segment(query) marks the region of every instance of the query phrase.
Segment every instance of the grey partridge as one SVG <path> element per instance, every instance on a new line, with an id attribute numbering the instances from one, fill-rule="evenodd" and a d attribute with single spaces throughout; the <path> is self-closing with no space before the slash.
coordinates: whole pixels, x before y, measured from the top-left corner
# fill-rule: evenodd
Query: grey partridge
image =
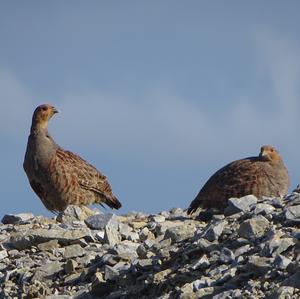
<path id="1" fill-rule="evenodd" d="M 48 121 L 54 114 L 58 112 L 52 105 L 44 104 L 37 107 L 33 114 L 31 128 L 24 161 L 23 166 L 28 178 L 31 187 L 41 200 L 46 208 L 53 212 L 63 211 L 69 205 L 87 205 L 95 203 L 105 204 L 112 208 L 119 209 L 121 204 L 112 192 L 112 189 L 106 177 L 93 166 L 77 155 L 60 147 L 53 139 L 48 132 Z"/>
<path id="2" fill-rule="evenodd" d="M 215 208 L 222 211 L 227 205 L 227 199 L 234 197 L 241 197 L 252 194 L 259 198 L 264 196 L 269 197 L 281 197 L 287 194 L 290 182 L 288 172 L 280 155 L 274 147 L 266 145 L 261 147 L 260 154 L 256 157 L 251 157 L 235 161 L 225 166 L 212 175 L 202 188 L 196 197 L 191 203 L 188 209 L 188 214 L 194 213 L 200 206 L 204 208 Z"/>

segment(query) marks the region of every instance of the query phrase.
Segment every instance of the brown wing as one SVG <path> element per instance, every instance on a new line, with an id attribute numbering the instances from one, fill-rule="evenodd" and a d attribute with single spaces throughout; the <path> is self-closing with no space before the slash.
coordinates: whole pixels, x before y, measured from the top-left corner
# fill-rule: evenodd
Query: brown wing
<path id="1" fill-rule="evenodd" d="M 79 204 L 104 203 L 111 207 L 117 209 L 121 207 L 121 204 L 112 192 L 111 186 L 108 182 L 106 177 L 97 170 L 97 169 L 77 155 L 69 151 L 59 148 L 56 152 L 50 163 L 51 180 L 53 185 L 68 203 Z"/>
<path id="2" fill-rule="evenodd" d="M 260 166 L 260 163 L 256 157 L 252 157 L 235 161 L 225 166 L 212 175 L 200 191 L 196 197 L 191 203 L 188 209 L 188 215 L 196 211 L 200 205 L 206 208 L 216 208 L 220 209 L 226 207 L 228 199 L 232 197 L 240 197 L 251 194 L 260 195 L 263 183 L 262 180 L 262 170 Z"/>

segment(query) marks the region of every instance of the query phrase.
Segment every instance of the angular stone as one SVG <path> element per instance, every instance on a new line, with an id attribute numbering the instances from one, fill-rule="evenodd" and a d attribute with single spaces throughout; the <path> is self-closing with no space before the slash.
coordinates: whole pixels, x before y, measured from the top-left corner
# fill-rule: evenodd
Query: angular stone
<path id="1" fill-rule="evenodd" d="M 225 247 L 224 246 L 221 250 L 220 257 L 220 261 L 227 264 L 227 263 L 231 263 L 235 260 L 235 256 L 233 252 L 229 249 Z"/>
<path id="2" fill-rule="evenodd" d="M 275 267 L 276 267 L 282 270 L 285 270 L 291 262 L 291 260 L 282 255 L 280 255 L 280 254 L 276 256 L 274 262 Z"/>
<path id="3" fill-rule="evenodd" d="M 238 230 L 239 237 L 240 236 L 249 239 L 262 237 L 265 233 L 269 227 L 269 222 L 264 216 L 260 215 L 254 217 L 243 222 L 240 226 Z"/>
<path id="4" fill-rule="evenodd" d="M 50 240 L 50 241 L 38 244 L 37 246 L 39 250 L 44 251 L 49 251 L 59 247 L 58 241 L 56 240 Z"/>
<path id="5" fill-rule="evenodd" d="M 268 245 L 269 253 L 270 254 L 274 256 L 280 254 L 285 251 L 292 246 L 296 245 L 295 244 L 295 242 L 293 238 L 278 238 L 277 239 L 276 234 L 269 243 Z"/>
<path id="6" fill-rule="evenodd" d="M 82 268 L 88 267 L 91 263 L 91 261 L 95 259 L 96 255 L 95 253 L 88 253 L 90 254 L 86 253 L 89 255 L 85 255 L 81 257 L 76 258 L 76 261 L 80 266 Z"/>
<path id="7" fill-rule="evenodd" d="M 22 222 L 30 220 L 34 218 L 34 215 L 31 213 L 20 213 L 18 214 L 8 214 L 4 215 L 4 216 L 1 221 L 4 224 L 14 224 L 20 222 Z"/>
<path id="8" fill-rule="evenodd" d="M 181 293 L 179 297 L 179 299 L 196 299 L 196 297 L 194 293 L 193 292 L 193 284 L 191 283 L 187 283 L 180 288 Z"/>
<path id="9" fill-rule="evenodd" d="M 40 281 L 47 280 L 51 280 L 52 275 L 56 274 L 57 273 L 63 269 L 62 264 L 61 262 L 57 261 L 52 261 L 54 262 L 49 262 L 45 265 L 42 266 L 37 269 L 32 279 L 32 281 L 36 281 L 34 280 Z"/>
<path id="10" fill-rule="evenodd" d="M 210 225 L 210 226 L 206 232 L 205 232 L 203 237 L 207 239 L 207 240 L 212 242 L 213 241 L 218 240 L 218 239 L 221 235 L 225 227 L 228 223 L 228 222 L 224 220 L 225 221 L 220 221 L 215 224 Z"/>
<path id="11" fill-rule="evenodd" d="M 132 228 L 133 226 L 133 229 L 139 229 L 144 227 L 147 226 L 147 222 L 141 221 L 132 221 L 134 222 L 130 222 L 129 224 Z"/>
<path id="12" fill-rule="evenodd" d="M 241 212 L 245 212 L 243 213 L 250 211 L 253 206 L 257 203 L 257 198 L 253 195 L 249 195 L 239 198 L 232 198 L 228 199 L 228 207 L 224 210 L 225 215 L 229 215 Z"/>
<path id="13" fill-rule="evenodd" d="M 113 266 L 119 261 L 119 257 L 118 257 L 114 254 L 109 253 L 105 253 L 104 255 L 101 254 L 96 256 L 96 260 L 99 260 L 99 263 L 102 265 L 108 265 Z"/>
<path id="14" fill-rule="evenodd" d="M 190 267 L 191 269 L 196 270 L 203 270 L 209 267 L 210 265 L 209 259 L 208 259 L 206 254 L 204 254 L 201 258 L 193 263 Z"/>
<path id="15" fill-rule="evenodd" d="M 7 251 L 4 249 L 0 251 L 0 261 L 7 257 L 8 255 Z"/>
<path id="16" fill-rule="evenodd" d="M 264 275 L 268 272 L 268 271 L 272 269 L 272 263 L 273 259 L 264 257 L 255 256 L 251 256 L 249 257 L 248 266 L 247 264 L 248 271 L 255 272 L 253 273 L 259 276 Z"/>
<path id="17" fill-rule="evenodd" d="M 64 283 L 67 285 L 73 285 L 79 281 L 81 277 L 81 273 L 73 273 L 68 275 L 67 275 L 64 280 Z"/>
<path id="18" fill-rule="evenodd" d="M 131 266 L 127 263 L 123 262 L 119 262 L 114 265 L 115 266 L 105 265 L 104 270 L 105 280 L 118 280 L 119 277 L 121 272 L 128 271 L 128 270 L 130 267 Z"/>
<path id="19" fill-rule="evenodd" d="M 192 226 L 188 225 L 182 225 L 173 227 L 167 229 L 164 236 L 165 239 L 169 238 L 171 239 L 173 243 L 179 242 L 189 238 L 193 237 L 196 230 L 196 228 Z"/>
<path id="20" fill-rule="evenodd" d="M 119 271 L 115 269 L 115 268 L 108 265 L 105 265 L 104 271 L 105 279 L 106 280 L 115 280 L 119 275 Z"/>
<path id="21" fill-rule="evenodd" d="M 8 251 L 8 255 L 12 258 L 16 258 L 24 256 L 23 252 L 21 252 L 15 249 L 10 250 Z M 2 248 L 1 245 L 0 248 Z"/>
<path id="22" fill-rule="evenodd" d="M 90 215 L 95 213 L 87 207 L 81 207 L 73 205 L 69 205 L 64 211 L 59 213 L 56 218 L 57 221 L 63 223 L 68 223 L 70 224 L 74 222 L 75 221 L 81 221 L 88 217 Z"/>
<path id="23" fill-rule="evenodd" d="M 75 272 L 76 271 L 76 267 L 78 267 L 78 263 L 74 260 L 73 259 L 69 259 L 64 266 L 64 269 L 67 274 L 70 274 Z"/>
<path id="24" fill-rule="evenodd" d="M 198 290 L 198 291 L 193 294 L 195 294 L 195 298 L 197 299 L 201 298 L 206 299 L 211 298 L 213 293 L 214 293 L 214 287 L 205 287 Z"/>
<path id="25" fill-rule="evenodd" d="M 150 259 L 141 259 L 137 261 L 137 266 L 138 264 L 139 268 L 152 268 L 153 266 L 153 261 Z"/>
<path id="26" fill-rule="evenodd" d="M 211 252 L 209 251 L 217 250 L 219 249 L 219 245 L 216 241 L 212 242 L 208 241 L 209 240 L 202 238 L 200 238 L 196 240 L 195 244 L 197 244 L 198 248 L 203 250 L 207 251 Z"/>
<path id="27" fill-rule="evenodd" d="M 170 228 L 176 227 L 184 225 L 185 224 L 181 222 L 183 221 L 167 221 L 159 223 L 153 222 L 149 222 L 149 224 L 148 228 L 153 231 L 155 230 L 156 235 L 161 235 L 165 234 L 166 230 Z"/>
<path id="28" fill-rule="evenodd" d="M 229 266 L 224 264 L 216 267 L 212 267 L 208 273 L 209 277 L 211 277 L 215 280 L 213 281 L 219 281 L 221 277 L 222 278 L 223 278 L 225 273 L 229 270 Z"/>
<path id="29" fill-rule="evenodd" d="M 168 218 L 170 216 L 170 212 L 168 211 L 162 211 L 158 214 L 164 216 L 166 218 Z"/>
<path id="30" fill-rule="evenodd" d="M 288 221 L 296 222 L 296 223 L 300 222 L 300 205 L 295 205 L 297 206 L 290 206 L 286 208 L 285 212 L 285 216 Z"/>
<path id="31" fill-rule="evenodd" d="M 109 227 L 114 228 L 116 231 L 118 228 L 118 222 L 117 218 L 115 214 L 97 214 L 91 216 L 86 219 L 85 220 L 86 225 L 90 228 L 92 229 L 99 230 L 104 230 L 104 228 L 108 226 Z"/>
<path id="32" fill-rule="evenodd" d="M 112 267 L 116 270 L 120 272 L 118 273 L 126 272 L 124 271 L 128 272 L 128 271 L 131 267 L 131 265 L 127 262 L 121 261 L 119 262 L 115 265 Z"/>
<path id="33" fill-rule="evenodd" d="M 276 208 L 280 208 L 280 209 L 284 207 L 285 205 L 285 203 L 284 203 L 282 198 L 278 197 L 274 198 L 269 199 L 269 203 Z"/>
<path id="34" fill-rule="evenodd" d="M 236 249 L 235 253 L 234 251 L 235 256 L 239 256 L 242 255 L 250 250 L 251 248 L 249 244 L 242 246 Z"/>
<path id="35" fill-rule="evenodd" d="M 106 243 L 113 247 L 115 245 L 121 242 L 121 237 L 119 233 L 114 227 L 110 226 L 106 226 L 105 228 L 105 232 L 104 239 L 105 243 Z"/>
<path id="36" fill-rule="evenodd" d="M 88 229 L 78 229 L 74 230 L 60 229 L 46 229 L 41 228 L 37 229 L 29 229 L 28 231 L 24 232 L 13 233 L 10 240 L 13 246 L 17 249 L 22 250 L 30 247 L 34 245 L 56 239 L 59 243 L 66 244 L 82 238 L 90 236 L 90 233 Z"/>
<path id="37" fill-rule="evenodd" d="M 138 256 L 137 251 L 138 246 L 139 248 L 139 244 L 131 242 L 132 241 L 123 241 L 120 243 L 115 245 L 112 251 L 111 252 L 115 254 L 120 258 L 131 262 L 135 260 Z"/>
<path id="38" fill-rule="evenodd" d="M 139 257 L 139 258 L 143 259 L 147 258 L 147 254 L 148 250 L 146 250 L 145 246 L 141 244 L 141 246 L 140 244 L 136 251 Z"/>
<path id="39" fill-rule="evenodd" d="M 155 243 L 156 242 L 152 239 L 148 239 L 144 241 L 144 244 L 147 249 L 151 248 Z"/>
<path id="40" fill-rule="evenodd" d="M 259 214 L 268 215 L 272 213 L 275 209 L 273 206 L 265 203 L 258 203 L 255 207 L 254 213 L 257 215 Z"/>
<path id="41" fill-rule="evenodd" d="M 74 257 L 83 256 L 85 254 L 85 250 L 79 245 L 77 244 L 73 244 L 75 245 L 70 245 L 65 247 L 65 250 L 64 255 L 65 259 L 73 258 Z"/>
<path id="42" fill-rule="evenodd" d="M 119 231 L 122 237 L 122 238 L 127 239 L 129 234 L 132 232 L 132 227 L 131 227 L 126 223 L 119 223 Z"/>
<path id="43" fill-rule="evenodd" d="M 15 260 L 15 266 L 18 268 L 31 268 L 35 266 L 36 266 L 36 264 L 30 257 L 25 255 L 26 256 L 23 256 Z M 38 264 L 40 264 L 39 262 Z"/>
<path id="44" fill-rule="evenodd" d="M 213 282 L 210 278 L 206 277 L 201 278 L 203 279 L 198 279 L 193 282 L 193 291 L 195 291 L 195 292 L 205 287 L 211 286 Z"/>
<path id="45" fill-rule="evenodd" d="M 139 235 L 139 239 L 142 241 L 147 241 L 145 240 L 150 239 L 154 240 L 155 239 L 155 235 L 150 231 L 149 230 L 147 227 L 145 227 L 140 231 Z"/>
<path id="46" fill-rule="evenodd" d="M 127 235 L 126 239 L 132 241 L 138 241 L 139 239 L 139 234 L 136 232 L 131 232 Z"/>
<path id="47" fill-rule="evenodd" d="M 159 251 L 160 250 L 167 247 L 171 247 L 169 246 L 173 243 L 172 242 L 171 238 L 166 238 L 168 239 L 164 239 L 154 244 L 152 249 L 155 250 Z"/>
<path id="48" fill-rule="evenodd" d="M 102 243 L 106 242 L 105 241 L 105 232 L 103 231 L 97 231 L 95 235 L 95 238 Z"/>
<path id="49" fill-rule="evenodd" d="M 26 233 L 21 232 L 23 233 L 14 233 L 11 235 L 10 242 L 14 248 L 18 249 L 19 250 L 23 250 L 30 247 L 35 244 L 34 239 L 35 238 L 31 235 Z"/>
<path id="50" fill-rule="evenodd" d="M 153 221 L 157 223 L 161 223 L 166 221 L 164 220 L 166 220 L 164 216 L 160 215 L 156 215 L 151 217 L 151 221 Z"/>
<path id="51" fill-rule="evenodd" d="M 171 272 L 172 274 L 172 270 L 171 269 L 168 269 L 161 271 L 154 274 L 153 278 L 153 282 L 155 283 L 159 283 L 165 279 Z"/>

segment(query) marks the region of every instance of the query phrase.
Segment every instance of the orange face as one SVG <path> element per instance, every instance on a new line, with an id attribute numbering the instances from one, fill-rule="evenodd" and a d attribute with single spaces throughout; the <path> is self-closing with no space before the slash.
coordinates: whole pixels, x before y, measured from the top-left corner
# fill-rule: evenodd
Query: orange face
<path id="1" fill-rule="evenodd" d="M 274 147 L 267 145 L 265 145 L 261 147 L 261 151 L 260 152 L 259 157 L 266 161 L 270 161 L 275 162 L 281 160 L 280 156 L 276 149 Z"/>
<path id="2" fill-rule="evenodd" d="M 54 106 L 48 104 L 44 104 L 37 107 L 34 112 L 33 117 L 34 120 L 39 123 L 47 123 L 50 118 L 56 113 L 58 113 L 58 112 Z"/>

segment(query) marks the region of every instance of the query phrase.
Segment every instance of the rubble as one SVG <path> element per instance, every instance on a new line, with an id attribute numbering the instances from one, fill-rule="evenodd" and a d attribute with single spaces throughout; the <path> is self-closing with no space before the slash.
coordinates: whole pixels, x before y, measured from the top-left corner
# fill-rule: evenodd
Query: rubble
<path id="1" fill-rule="evenodd" d="M 267 198 L 259 201 L 253 196 L 230 200 L 225 215 L 214 214 L 207 222 L 187 216 L 185 211 L 178 208 L 149 215 L 139 212 L 121 216 L 98 213 L 91 215 L 79 207 L 70 207 L 56 218 L 50 219 L 28 213 L 4 216 L 0 225 L 0 298 L 40 298 L 55 299 L 74 298 L 78 299 L 155 298 L 166 299 L 211 298 L 215 299 L 236 298 L 300 298 L 300 282 L 299 262 L 300 258 L 299 197 L 295 192 L 285 199 Z"/>

